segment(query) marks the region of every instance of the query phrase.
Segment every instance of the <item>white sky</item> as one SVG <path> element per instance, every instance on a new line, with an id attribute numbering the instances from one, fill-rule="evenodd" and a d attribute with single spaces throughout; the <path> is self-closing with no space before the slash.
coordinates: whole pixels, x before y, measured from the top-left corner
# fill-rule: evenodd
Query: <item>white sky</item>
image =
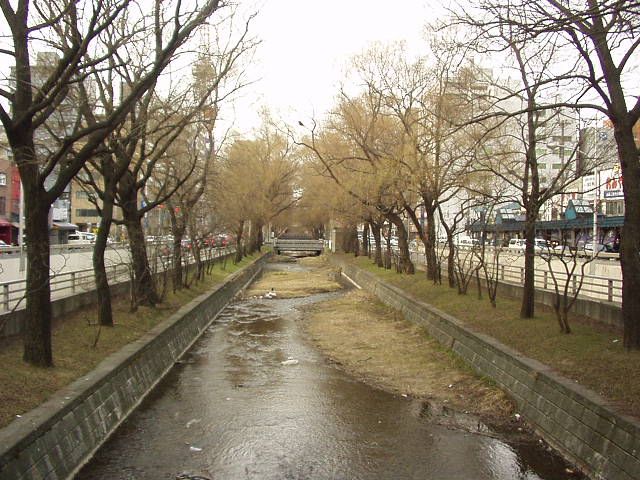
<path id="1" fill-rule="evenodd" d="M 246 88 L 241 99 L 235 103 L 235 127 L 244 133 L 259 124 L 257 110 L 266 105 L 275 117 L 293 124 L 300 120 L 320 115 L 331 107 L 346 65 L 350 57 L 363 51 L 373 42 L 391 42 L 404 39 L 410 48 L 420 48 L 424 26 L 427 22 L 435 19 L 438 12 L 442 12 L 441 2 L 434 0 L 399 0 L 395 2 L 379 0 L 264 0 L 251 30 L 262 42 L 248 71 L 249 77 L 258 82 Z"/>

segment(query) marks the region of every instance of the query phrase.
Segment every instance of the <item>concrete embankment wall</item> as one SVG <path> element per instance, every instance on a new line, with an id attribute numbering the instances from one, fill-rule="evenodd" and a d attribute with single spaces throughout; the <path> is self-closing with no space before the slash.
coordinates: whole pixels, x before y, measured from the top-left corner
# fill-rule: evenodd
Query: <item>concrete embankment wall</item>
<path id="1" fill-rule="evenodd" d="M 0 480 L 55 479 L 71 478 L 174 365 L 175 361 L 195 342 L 216 316 L 234 296 L 239 291 L 259 273 L 267 255 L 246 268 L 232 275 L 214 291 L 199 296 L 144 336 L 104 360 L 96 369 L 55 394 L 50 400 L 16 420 L 0 432 Z"/>
<path id="2" fill-rule="evenodd" d="M 640 479 L 640 423 L 634 419 L 618 414 L 597 394 L 551 371 L 547 366 L 521 355 L 490 337 L 471 331 L 455 318 L 427 304 L 420 302 L 401 290 L 380 280 L 374 275 L 349 264 L 333 260 L 347 276 L 363 288 L 375 294 L 381 301 L 403 312 L 408 320 L 425 326 L 433 337 L 456 353 L 479 373 L 493 380 L 515 400 L 521 413 L 536 429 L 544 439 L 581 467 L 594 478 L 612 480 Z"/>

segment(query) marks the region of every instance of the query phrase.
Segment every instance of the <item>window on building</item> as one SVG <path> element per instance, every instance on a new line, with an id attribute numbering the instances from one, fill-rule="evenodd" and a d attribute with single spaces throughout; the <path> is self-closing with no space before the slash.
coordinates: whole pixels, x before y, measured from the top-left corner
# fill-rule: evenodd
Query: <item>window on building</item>
<path id="1" fill-rule="evenodd" d="M 76 199 L 89 199 L 89 193 L 83 190 L 78 190 L 80 191 L 76 191 Z"/>
<path id="2" fill-rule="evenodd" d="M 554 163 L 552 166 L 552 167 L 554 170 L 558 170 L 562 168 L 562 163 Z"/>
<path id="3" fill-rule="evenodd" d="M 6 186 L 7 182 L 7 177 L 6 173 L 0 173 L 0 186 Z"/>
<path id="4" fill-rule="evenodd" d="M 624 215 L 624 200 L 618 201 L 610 201 L 606 202 L 606 215 L 611 216 L 620 216 Z"/>
<path id="5" fill-rule="evenodd" d="M 76 209 L 76 216 L 81 217 L 94 217 L 98 216 L 98 212 L 97 209 Z"/>
<path id="6" fill-rule="evenodd" d="M 0 215 L 6 215 L 6 198 L 4 197 L 0 197 Z"/>

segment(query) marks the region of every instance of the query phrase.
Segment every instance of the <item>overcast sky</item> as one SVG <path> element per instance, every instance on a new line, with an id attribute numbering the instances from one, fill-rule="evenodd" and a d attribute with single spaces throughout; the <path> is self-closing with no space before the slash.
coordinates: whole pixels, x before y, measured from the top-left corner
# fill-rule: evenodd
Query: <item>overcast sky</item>
<path id="1" fill-rule="evenodd" d="M 326 111 L 331 105 L 349 58 L 365 50 L 370 43 L 404 40 L 413 48 L 421 48 L 423 30 L 426 23 L 442 11 L 441 2 L 432 0 L 402 0 L 395 2 L 379 0 L 325 0 L 321 2 L 309 0 L 265 0 L 256 7 L 260 13 L 254 21 L 252 32 L 262 41 L 247 74 L 257 82 L 245 90 L 243 98 L 235 103 L 236 126 L 242 133 L 258 125 L 257 112 L 261 106 L 267 106 L 276 117 L 291 123 Z"/>

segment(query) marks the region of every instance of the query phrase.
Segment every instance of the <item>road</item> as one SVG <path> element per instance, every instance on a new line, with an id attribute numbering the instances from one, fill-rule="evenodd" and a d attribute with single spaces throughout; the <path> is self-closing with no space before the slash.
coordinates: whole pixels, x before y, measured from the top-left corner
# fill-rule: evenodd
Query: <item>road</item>
<path id="1" fill-rule="evenodd" d="M 50 258 L 52 275 L 70 271 L 92 268 L 92 246 L 69 249 L 53 248 Z M 11 250 L 1 251 L 0 260 L 0 282 L 16 281 L 25 279 L 26 275 L 26 252 L 23 259 L 24 269 L 20 269 L 21 261 L 19 251 L 12 249 Z M 118 245 L 107 249 L 105 256 L 107 267 L 116 264 L 129 263 L 129 250 L 124 246 Z"/>

